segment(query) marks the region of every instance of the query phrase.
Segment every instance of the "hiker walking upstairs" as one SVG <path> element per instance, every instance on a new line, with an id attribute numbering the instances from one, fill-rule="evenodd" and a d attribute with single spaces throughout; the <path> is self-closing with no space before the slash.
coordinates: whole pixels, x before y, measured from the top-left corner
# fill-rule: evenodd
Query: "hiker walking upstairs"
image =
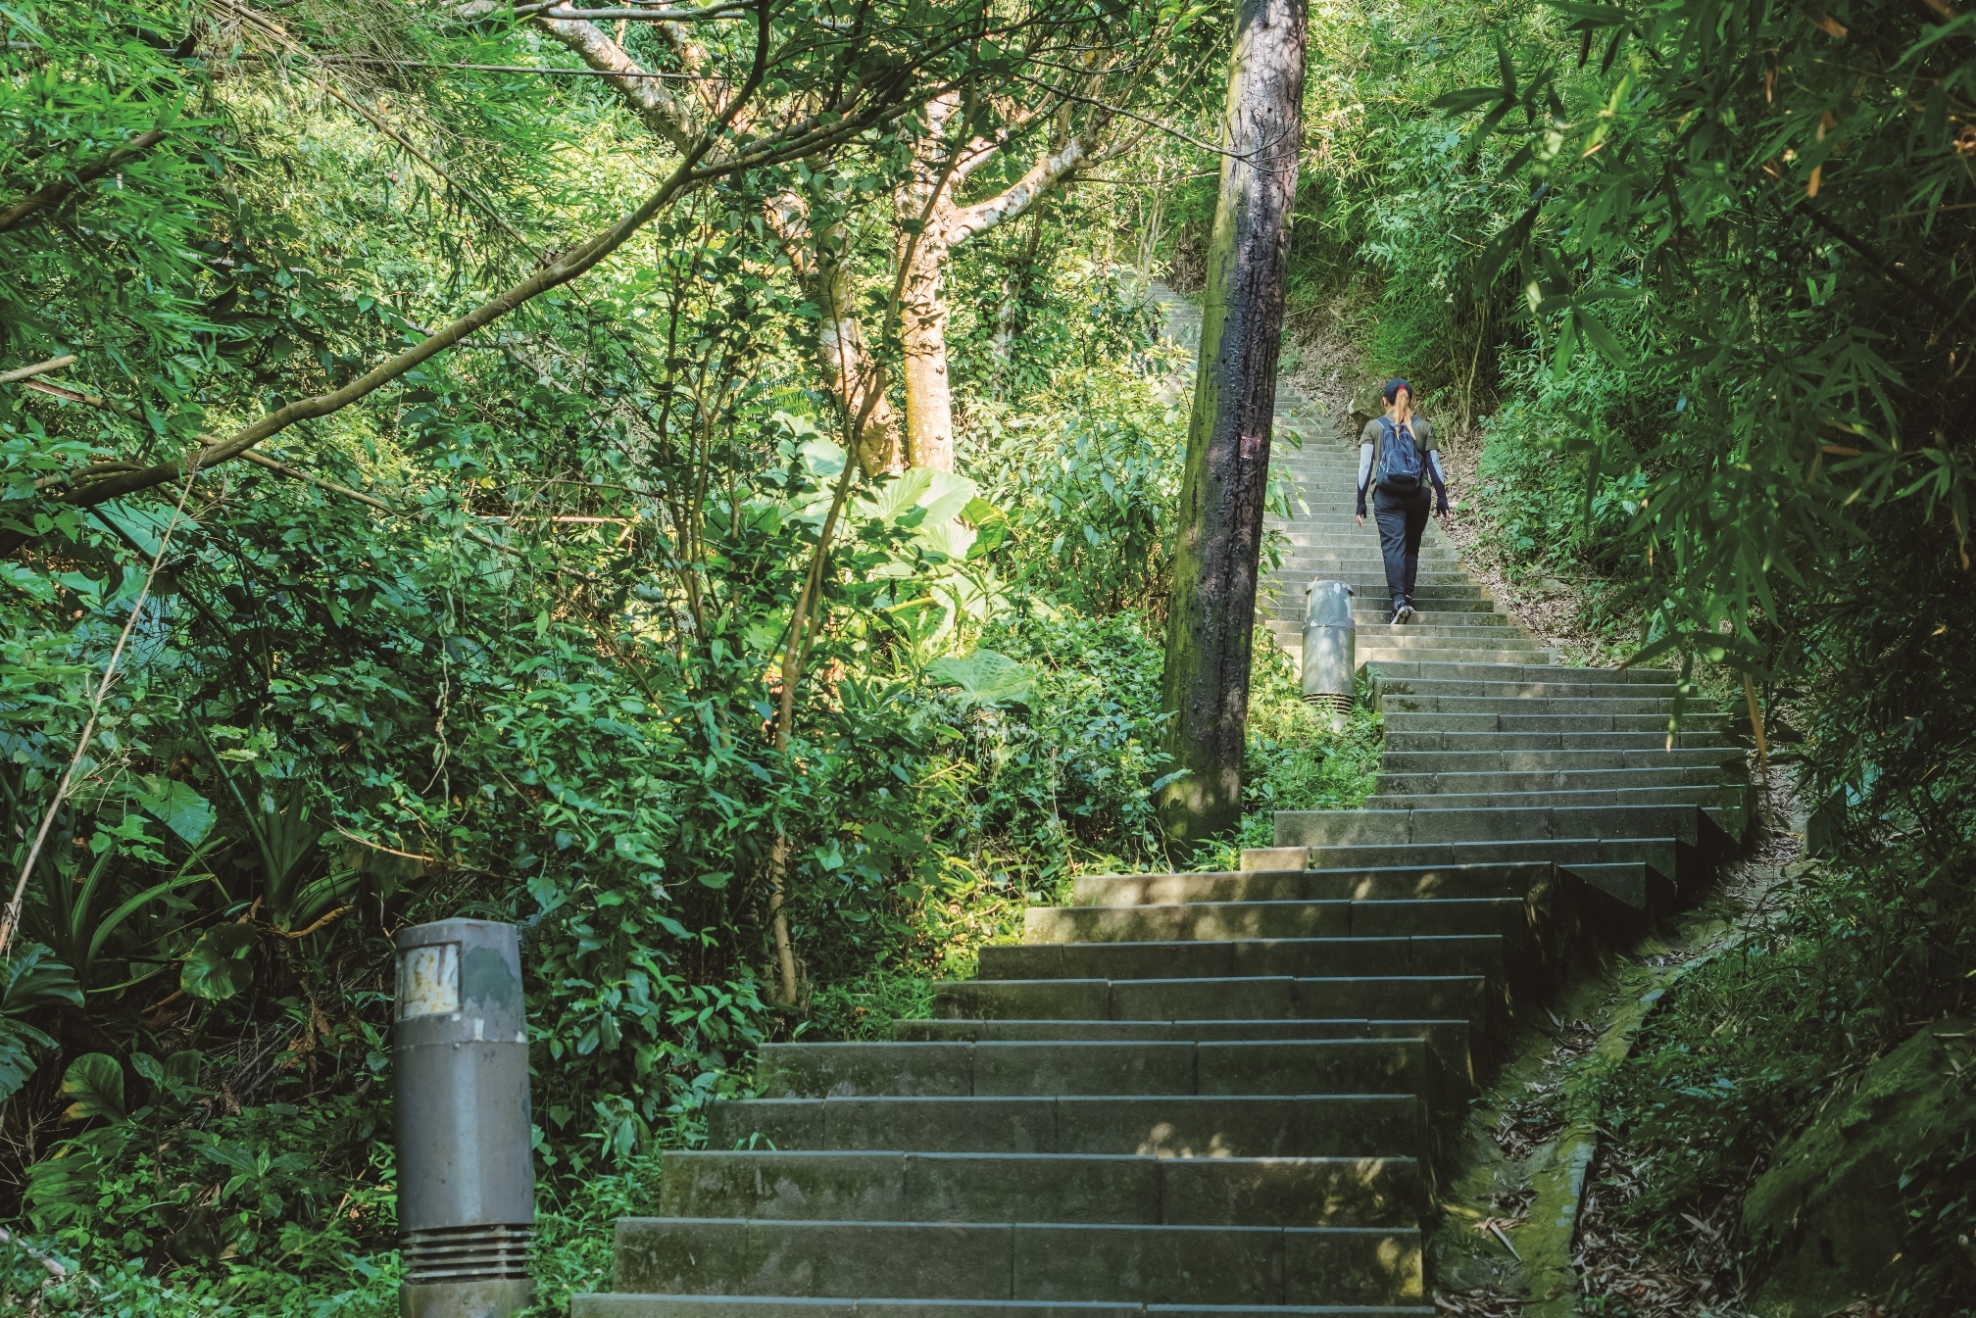
<path id="1" fill-rule="evenodd" d="M 1416 612 L 1412 597 L 1417 576 L 1420 544 L 1430 509 L 1428 483 L 1434 490 L 1433 511 L 1445 520 L 1449 512 L 1445 483 L 1431 424 L 1412 412 L 1410 384 L 1397 377 L 1384 385 L 1385 414 L 1368 421 L 1363 429 L 1357 483 L 1356 524 L 1364 525 L 1369 487 L 1395 625 L 1409 621 Z"/>

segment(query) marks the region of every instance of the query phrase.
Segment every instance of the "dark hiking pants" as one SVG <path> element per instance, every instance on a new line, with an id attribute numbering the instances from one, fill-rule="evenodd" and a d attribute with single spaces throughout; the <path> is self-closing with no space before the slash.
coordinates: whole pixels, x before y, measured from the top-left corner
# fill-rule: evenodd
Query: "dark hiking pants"
<path id="1" fill-rule="evenodd" d="M 1430 492 L 1424 486 L 1409 494 L 1395 494 L 1378 487 L 1373 492 L 1373 509 L 1380 540 L 1386 579 L 1393 607 L 1396 611 L 1402 603 L 1411 603 L 1418 571 L 1419 549 L 1432 504 Z"/>

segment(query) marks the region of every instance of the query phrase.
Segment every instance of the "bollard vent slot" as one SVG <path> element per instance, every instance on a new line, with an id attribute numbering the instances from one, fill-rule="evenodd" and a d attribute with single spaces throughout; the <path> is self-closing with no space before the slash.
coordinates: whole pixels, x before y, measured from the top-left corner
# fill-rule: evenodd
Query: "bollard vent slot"
<path id="1" fill-rule="evenodd" d="M 534 1231 L 529 1227 L 506 1225 L 480 1225 L 463 1227 L 416 1230 L 402 1234 L 400 1246 L 407 1284 L 528 1278 Z"/>

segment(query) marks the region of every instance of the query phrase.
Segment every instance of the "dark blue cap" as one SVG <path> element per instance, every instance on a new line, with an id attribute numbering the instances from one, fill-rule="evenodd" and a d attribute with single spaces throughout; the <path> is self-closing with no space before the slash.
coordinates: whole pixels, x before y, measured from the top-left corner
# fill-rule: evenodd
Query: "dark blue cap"
<path id="1" fill-rule="evenodd" d="M 1384 387 L 1383 394 L 1385 401 L 1389 404 L 1393 403 L 1396 399 L 1398 391 L 1403 388 L 1408 390 L 1411 395 L 1411 386 L 1405 379 L 1396 377 L 1388 381 Z"/>

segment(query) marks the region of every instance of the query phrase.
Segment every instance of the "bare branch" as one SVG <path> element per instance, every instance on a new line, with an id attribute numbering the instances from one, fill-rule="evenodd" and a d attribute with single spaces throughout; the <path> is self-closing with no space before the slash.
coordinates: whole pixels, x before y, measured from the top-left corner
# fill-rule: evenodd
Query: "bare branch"
<path id="1" fill-rule="evenodd" d="M 1110 114 L 1137 122 L 1202 150 L 1219 156 L 1241 160 L 1264 154 L 1276 145 L 1275 140 L 1264 144 L 1254 153 L 1238 153 L 1213 145 L 1169 125 L 1100 100 L 1070 92 L 1045 82 L 1012 72 L 1009 77 L 1047 91 L 1066 100 L 1100 109 Z"/>
<path id="2" fill-rule="evenodd" d="M 744 4 L 716 4 L 696 9 L 670 10 L 641 7 L 582 10 L 566 8 L 560 0 L 509 8 L 494 4 L 477 4 L 463 9 L 463 16 L 477 19 L 504 12 L 518 18 L 547 14 L 554 18 L 585 20 L 625 18 L 629 20 L 659 22 L 689 22 L 703 19 L 742 18 L 751 12 L 751 7 Z"/>
<path id="3" fill-rule="evenodd" d="M 65 355 L 0 373 L 0 384 L 9 384 L 28 379 L 34 376 L 62 369 L 76 362 L 77 358 L 75 354 Z"/>
<path id="4" fill-rule="evenodd" d="M 320 62 L 331 65 L 352 65 L 471 71 L 552 76 L 643 78 L 685 81 L 704 81 L 704 75 L 668 71 L 622 70 L 547 66 L 436 62 L 379 57 L 321 56 Z"/>
<path id="5" fill-rule="evenodd" d="M 979 234 L 1026 213 L 1040 197 L 1072 176 L 1094 157 L 1087 137 L 1075 138 L 1061 150 L 1040 160 L 1015 183 L 998 195 L 956 210 L 947 228 L 949 244 L 957 247 Z"/>
<path id="6" fill-rule="evenodd" d="M 293 480 L 346 497 L 388 514 L 397 515 L 400 510 L 390 504 L 351 488 L 313 476 L 257 452 L 246 451 L 239 454 L 242 459 Z"/>
<path id="7" fill-rule="evenodd" d="M 745 16 L 745 12 L 731 9 L 717 12 L 700 11 L 696 13 L 677 11 L 658 11 L 641 8 L 570 9 L 559 5 L 550 5 L 532 9 L 537 16 L 555 19 L 593 21 L 602 20 L 616 20 L 642 22 L 671 22 L 690 21 L 694 18 L 737 18 Z"/>
<path id="8" fill-rule="evenodd" d="M 685 150 L 697 133 L 696 116 L 688 105 L 672 95 L 603 30 L 588 21 L 555 18 L 542 13 L 536 20 L 541 28 L 575 54 L 584 64 L 609 80 L 647 128 L 676 149 Z"/>

